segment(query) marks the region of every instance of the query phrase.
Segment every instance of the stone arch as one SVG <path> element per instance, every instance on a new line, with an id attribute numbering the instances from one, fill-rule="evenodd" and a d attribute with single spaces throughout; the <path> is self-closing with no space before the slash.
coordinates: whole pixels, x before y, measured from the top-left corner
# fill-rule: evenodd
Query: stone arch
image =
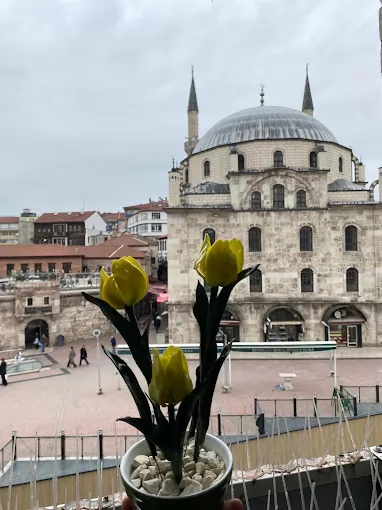
<path id="1" fill-rule="evenodd" d="M 234 305 L 230 304 L 228 309 L 227 307 L 223 314 L 220 324 L 220 329 L 226 336 L 228 341 L 235 340 L 235 342 L 240 342 L 240 318 Z"/>
<path id="2" fill-rule="evenodd" d="M 26 324 L 24 329 L 25 339 L 25 348 L 31 348 L 34 346 L 33 343 L 37 332 L 39 335 L 39 339 L 43 333 L 47 337 L 48 341 L 47 346 L 49 343 L 49 324 L 46 319 L 38 318 L 31 318 Z"/>
<path id="3" fill-rule="evenodd" d="M 264 317 L 264 341 L 298 341 L 303 339 L 304 331 L 304 326 L 305 320 L 301 314 L 293 307 L 285 304 L 281 304 L 273 307 L 268 310 Z"/>
<path id="4" fill-rule="evenodd" d="M 325 340 L 329 340 L 336 341 L 340 346 L 353 347 L 362 347 L 362 342 L 364 334 L 364 330 L 367 320 L 366 316 L 360 307 L 349 303 L 344 303 L 342 304 L 330 305 L 324 312 L 322 316 L 322 322 L 325 329 Z"/>
<path id="5" fill-rule="evenodd" d="M 369 188 L 369 198 L 372 202 L 373 201 L 375 200 L 374 195 L 374 190 L 377 185 L 379 185 L 379 181 L 378 179 L 374 181 L 373 181 Z"/>

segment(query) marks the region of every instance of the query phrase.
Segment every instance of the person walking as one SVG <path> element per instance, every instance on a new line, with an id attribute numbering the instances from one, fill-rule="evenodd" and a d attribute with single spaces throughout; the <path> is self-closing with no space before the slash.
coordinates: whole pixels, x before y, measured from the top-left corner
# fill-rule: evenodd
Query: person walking
<path id="1" fill-rule="evenodd" d="M 116 353 L 116 346 L 117 344 L 116 339 L 114 335 L 112 335 L 111 340 L 112 351 L 115 355 Z"/>
<path id="2" fill-rule="evenodd" d="M 77 367 L 74 360 L 76 356 L 76 354 L 72 345 L 69 352 L 69 357 L 67 366 L 69 369 L 70 365 L 73 365 L 75 367 Z"/>
<path id="3" fill-rule="evenodd" d="M 161 325 L 161 320 L 162 320 L 160 315 L 158 313 L 154 320 L 154 326 L 156 330 L 156 333 L 158 333 Z"/>
<path id="4" fill-rule="evenodd" d="M 7 386 L 8 382 L 7 381 L 6 375 L 7 371 L 7 364 L 4 358 L 4 357 L 1 358 L 0 369 L 0 374 L 3 386 Z"/>
<path id="5" fill-rule="evenodd" d="M 40 341 L 38 332 L 36 332 L 35 338 L 33 343 L 35 346 L 36 351 L 40 346 Z"/>
<path id="6" fill-rule="evenodd" d="M 45 347 L 47 343 L 48 340 L 45 334 L 42 334 L 40 341 L 41 353 L 45 352 Z"/>
<path id="7" fill-rule="evenodd" d="M 86 363 L 86 364 L 90 364 L 89 363 L 87 359 L 87 350 L 85 346 L 86 345 L 82 345 L 81 349 L 80 350 L 80 360 L 79 364 L 81 367 L 83 359 Z"/>

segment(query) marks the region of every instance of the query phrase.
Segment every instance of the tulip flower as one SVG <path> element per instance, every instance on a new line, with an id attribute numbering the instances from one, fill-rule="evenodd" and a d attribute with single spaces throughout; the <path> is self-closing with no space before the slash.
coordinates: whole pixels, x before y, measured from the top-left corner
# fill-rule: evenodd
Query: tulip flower
<path id="1" fill-rule="evenodd" d="M 185 356 L 182 350 L 178 347 L 170 345 L 161 356 L 156 348 L 153 349 L 153 360 L 152 379 L 149 388 L 149 394 L 151 399 L 163 406 L 167 404 L 175 405 L 182 401 L 193 389 L 193 385 L 189 375 L 188 366 Z"/>
<path id="2" fill-rule="evenodd" d="M 239 273 L 243 270 L 244 254 L 243 246 L 240 241 L 234 238 L 230 240 L 218 240 L 211 246 L 210 240 L 208 235 L 206 235 L 202 246 L 194 266 L 197 272 L 207 283 L 213 287 L 225 286 L 236 281 Z"/>
<path id="3" fill-rule="evenodd" d="M 109 276 L 102 267 L 100 274 L 100 298 L 110 304 L 114 309 L 120 309 L 126 306 L 133 306 L 144 298 L 148 291 L 149 283 L 147 274 L 138 262 L 131 256 L 121 258 L 112 262 L 112 276 Z"/>

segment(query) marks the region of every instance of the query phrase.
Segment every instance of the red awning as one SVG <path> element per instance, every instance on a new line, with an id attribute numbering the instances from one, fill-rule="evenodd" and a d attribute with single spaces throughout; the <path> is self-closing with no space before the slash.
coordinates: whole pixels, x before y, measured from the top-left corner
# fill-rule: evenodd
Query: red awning
<path id="1" fill-rule="evenodd" d="M 157 300 L 156 298 L 157 303 L 164 303 L 168 301 L 168 294 L 166 293 L 160 293 L 157 298 Z"/>

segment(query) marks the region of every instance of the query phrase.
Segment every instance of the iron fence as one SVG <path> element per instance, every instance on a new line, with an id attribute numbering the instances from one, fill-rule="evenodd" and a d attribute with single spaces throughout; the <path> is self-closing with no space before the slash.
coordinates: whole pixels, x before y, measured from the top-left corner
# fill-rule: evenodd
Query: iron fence
<path id="1" fill-rule="evenodd" d="M 14 293 L 16 285 L 21 282 L 48 281 L 59 281 L 61 291 L 69 290 L 91 288 L 99 287 L 99 272 L 73 273 L 67 273 L 57 271 L 57 272 L 25 273 L 15 273 L 11 276 L 0 279 L 0 293 L 6 294 L 9 293 Z"/>
<path id="2" fill-rule="evenodd" d="M 295 394 L 292 397 L 279 399 L 259 399 L 255 395 L 254 402 L 254 414 L 258 416 L 263 413 L 267 417 L 275 416 L 296 417 L 316 417 L 317 415 L 320 417 L 336 417 L 338 412 L 333 398 L 319 398 L 315 395 L 311 398 L 297 398 Z"/>
<path id="3" fill-rule="evenodd" d="M 344 388 L 347 392 L 356 397 L 358 403 L 380 403 L 380 386 L 378 382 L 374 385 L 364 386 L 350 386 L 341 384 L 339 388 Z"/>
<path id="4" fill-rule="evenodd" d="M 12 461 L 12 439 L 1 448 L 0 449 L 0 473 L 2 473 L 5 469 L 8 464 Z"/>

